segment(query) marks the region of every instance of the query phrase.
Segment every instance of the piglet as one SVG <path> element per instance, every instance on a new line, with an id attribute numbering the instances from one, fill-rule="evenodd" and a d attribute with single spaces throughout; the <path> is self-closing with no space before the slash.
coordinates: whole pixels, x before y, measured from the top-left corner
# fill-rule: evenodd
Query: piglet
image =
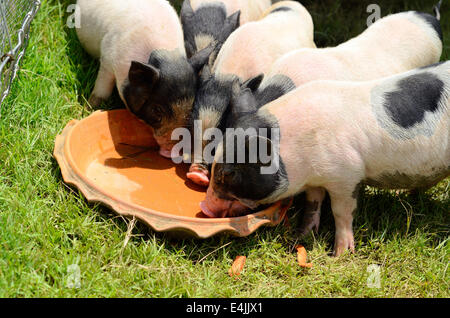
<path id="1" fill-rule="evenodd" d="M 197 87 L 197 73 L 208 59 L 211 50 L 207 48 L 188 60 L 185 49 L 182 27 L 176 12 L 167 0 L 108 0 L 77 0 L 77 8 L 81 21 L 81 27 L 77 29 L 78 38 L 89 54 L 100 59 L 100 69 L 89 102 L 92 106 L 97 106 L 111 95 L 113 88 L 117 87 L 120 96 L 129 110 L 153 128 L 155 138 L 160 146 L 160 154 L 169 158 L 174 143 L 171 139 L 171 133 L 175 128 L 187 126 Z"/>
<path id="2" fill-rule="evenodd" d="M 230 120 L 234 122 L 244 111 L 249 112 L 255 111 L 260 107 L 278 98 L 299 86 L 315 80 L 325 79 L 334 80 L 361 81 L 380 78 L 434 63 L 438 61 L 442 52 L 442 33 L 440 23 L 440 2 L 435 8 L 435 17 L 429 14 L 412 11 L 392 15 L 378 21 L 357 37 L 334 48 L 329 48 L 313 50 L 309 49 L 301 49 L 288 53 L 276 61 L 259 87 L 251 92 L 244 90 L 234 92 L 231 102 Z M 303 221 L 300 230 L 301 235 L 306 235 L 312 230 L 317 231 L 320 217 L 320 207 L 326 192 L 317 189 L 307 191 L 308 200 L 303 217 Z"/>
<path id="3" fill-rule="evenodd" d="M 282 1 L 274 5 L 266 12 L 261 20 L 245 24 L 230 35 L 219 52 L 211 71 L 208 65 L 202 70 L 200 87 L 195 98 L 192 122 L 199 121 L 202 125 L 201 133 L 194 134 L 194 145 L 201 145 L 201 151 L 194 152 L 193 163 L 187 177 L 198 184 L 207 186 L 209 182 L 209 174 L 208 165 L 203 158 L 203 151 L 208 142 L 203 139 L 205 130 L 212 128 L 224 128 L 226 118 L 225 114 L 229 106 L 234 84 L 238 83 L 244 89 L 255 89 L 273 62 L 287 52 L 304 47 L 315 47 L 313 39 L 313 22 L 309 13 L 300 3 L 292 1 Z"/>
<path id="4" fill-rule="evenodd" d="M 435 8 L 436 17 L 426 13 L 414 11 L 405 12 L 391 15 L 381 19 L 374 23 L 360 35 L 336 47 L 319 49 L 301 49 L 287 53 L 275 62 L 260 85 L 255 91 L 255 103 L 259 107 L 272 101 L 299 86 L 317 80 L 367 81 L 393 75 L 438 62 L 442 53 L 443 45 L 440 21 L 439 4 Z"/>
<path id="5" fill-rule="evenodd" d="M 230 34 L 238 27 L 242 24 L 259 19 L 263 12 L 271 6 L 272 0 L 184 0 L 180 14 L 183 27 L 186 48 L 188 56 L 191 56 L 214 43 L 218 45 L 223 44 Z"/>
<path id="6" fill-rule="evenodd" d="M 217 149 L 212 169 L 212 176 L 205 201 L 201 203 L 202 210 L 209 216 L 233 216 L 241 214 L 244 210 L 292 197 L 306 190 L 309 208 L 313 215 L 319 214 L 321 201 L 325 192 L 329 193 L 336 228 L 334 254 L 339 255 L 347 249 L 354 250 L 354 242 L 352 228 L 353 214 L 357 207 L 358 190 L 363 184 L 386 189 L 413 189 L 430 187 L 450 175 L 450 61 L 417 69 L 387 78 L 365 82 L 316 81 L 302 86 L 261 108 L 255 113 L 242 116 L 235 124 L 235 128 L 241 128 L 246 141 L 240 144 L 229 142 L 237 133 L 229 131 L 221 145 Z M 245 160 L 240 162 L 225 159 L 233 159 L 239 150 L 245 153 Z"/>

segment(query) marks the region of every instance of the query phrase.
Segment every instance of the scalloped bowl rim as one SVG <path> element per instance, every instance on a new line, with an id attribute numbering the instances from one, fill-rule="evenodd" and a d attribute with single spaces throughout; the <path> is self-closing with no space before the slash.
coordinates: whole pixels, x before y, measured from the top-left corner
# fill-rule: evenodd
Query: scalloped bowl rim
<path id="1" fill-rule="evenodd" d="M 246 236 L 252 233 L 261 226 L 266 225 L 270 225 L 274 226 L 280 223 L 284 217 L 287 210 L 292 202 L 285 204 L 278 202 L 264 210 L 243 216 L 230 218 L 198 218 L 176 215 L 159 211 L 130 202 L 125 201 L 110 193 L 105 192 L 81 172 L 73 158 L 69 147 L 72 134 L 75 126 L 92 117 L 106 114 L 109 112 L 128 111 L 122 110 L 102 111 L 96 111 L 86 118 L 79 120 L 72 120 L 66 125 L 61 134 L 57 135 L 55 142 L 54 156 L 59 164 L 65 182 L 73 185 L 80 190 L 89 202 L 99 202 L 106 205 L 120 215 L 132 215 L 139 218 L 138 213 L 126 213 L 122 211 L 118 211 L 114 204 L 109 201 L 111 200 L 122 207 L 130 208 L 136 212 L 140 212 L 160 218 L 167 219 L 168 222 L 179 221 L 178 226 L 171 226 L 170 229 L 160 230 L 156 228 L 146 220 L 142 220 L 157 231 L 168 231 L 177 229 L 193 231 L 199 238 L 212 236 L 219 233 L 228 231 L 235 232 L 241 236 Z M 222 226 L 206 236 L 201 234 L 198 229 L 193 228 L 196 224 Z M 259 218 L 257 222 L 261 224 L 254 224 L 254 229 L 247 231 L 250 233 L 241 233 L 238 229 L 232 226 L 242 223 L 244 225 Z M 101 198 L 92 198 L 93 193 L 86 193 L 93 190 L 108 200 Z M 267 216 L 276 214 L 280 214 L 276 221 Z M 75 178 L 70 178 L 70 169 L 75 174 Z M 76 179 L 80 178 L 84 185 L 80 185 Z M 85 185 L 89 189 L 84 189 Z"/>

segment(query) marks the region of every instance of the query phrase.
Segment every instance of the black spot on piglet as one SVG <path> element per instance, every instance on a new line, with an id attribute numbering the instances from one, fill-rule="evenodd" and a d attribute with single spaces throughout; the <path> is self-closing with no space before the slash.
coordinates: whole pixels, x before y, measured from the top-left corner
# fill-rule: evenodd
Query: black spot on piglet
<path id="1" fill-rule="evenodd" d="M 398 82 L 399 89 L 393 92 L 387 93 L 384 98 L 384 106 L 387 113 L 395 123 L 404 128 L 409 128 L 420 122 L 424 119 L 425 112 L 434 112 L 438 109 L 440 100 L 444 89 L 444 84 L 436 75 L 426 72 L 412 75 Z"/>
<path id="2" fill-rule="evenodd" d="M 436 17 L 427 13 L 420 12 L 416 12 L 417 15 L 419 16 L 429 24 L 430 24 L 433 29 L 434 29 L 442 42 L 443 39 L 443 34 L 440 22 Z"/>
<path id="3" fill-rule="evenodd" d="M 227 14 L 225 6 L 221 3 L 215 3 L 202 6 L 194 12 L 190 4 L 190 0 L 185 0 L 180 13 L 182 23 L 186 49 L 189 57 L 193 55 L 198 49 L 196 46 L 195 38 L 199 35 L 209 35 L 216 39 L 219 37 L 225 24 Z"/>
<path id="4" fill-rule="evenodd" d="M 279 7 L 271 11 L 270 14 L 278 12 L 289 11 L 294 11 L 290 8 L 285 6 L 280 6 L 282 7 Z"/>

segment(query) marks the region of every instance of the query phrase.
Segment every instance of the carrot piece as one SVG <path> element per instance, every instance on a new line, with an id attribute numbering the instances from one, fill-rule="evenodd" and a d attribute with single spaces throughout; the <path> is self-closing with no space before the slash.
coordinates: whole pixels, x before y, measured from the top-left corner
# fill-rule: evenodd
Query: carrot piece
<path id="1" fill-rule="evenodd" d="M 299 265 L 304 268 L 312 268 L 313 264 L 311 263 L 306 263 L 307 257 L 307 252 L 304 246 L 300 245 L 298 245 L 295 247 L 297 250 L 297 260 Z"/>
<path id="2" fill-rule="evenodd" d="M 228 271 L 230 277 L 235 277 L 236 279 L 240 278 L 237 276 L 239 276 L 243 269 L 245 265 L 246 260 L 246 256 L 237 256 L 234 261 L 231 268 L 230 267 L 229 273 Z"/>

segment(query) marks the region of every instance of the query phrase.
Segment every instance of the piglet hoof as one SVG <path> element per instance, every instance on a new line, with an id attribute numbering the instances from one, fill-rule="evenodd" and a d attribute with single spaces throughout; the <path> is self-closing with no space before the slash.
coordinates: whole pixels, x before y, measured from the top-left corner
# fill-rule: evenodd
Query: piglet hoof
<path id="1" fill-rule="evenodd" d="M 104 99 L 93 94 L 89 97 L 88 103 L 92 108 L 97 108 L 103 103 Z"/>
<path id="2" fill-rule="evenodd" d="M 355 251 L 353 235 L 351 234 L 340 238 L 336 238 L 334 249 L 332 256 L 334 257 L 338 257 L 342 255 L 345 252 L 349 250 L 352 253 L 356 252 Z"/>
<path id="3" fill-rule="evenodd" d="M 310 212 L 306 212 L 304 213 L 301 225 L 299 229 L 299 234 L 300 238 L 304 237 L 310 234 L 311 232 L 318 233 L 318 231 L 320 223 L 320 212 L 314 211 Z"/>

